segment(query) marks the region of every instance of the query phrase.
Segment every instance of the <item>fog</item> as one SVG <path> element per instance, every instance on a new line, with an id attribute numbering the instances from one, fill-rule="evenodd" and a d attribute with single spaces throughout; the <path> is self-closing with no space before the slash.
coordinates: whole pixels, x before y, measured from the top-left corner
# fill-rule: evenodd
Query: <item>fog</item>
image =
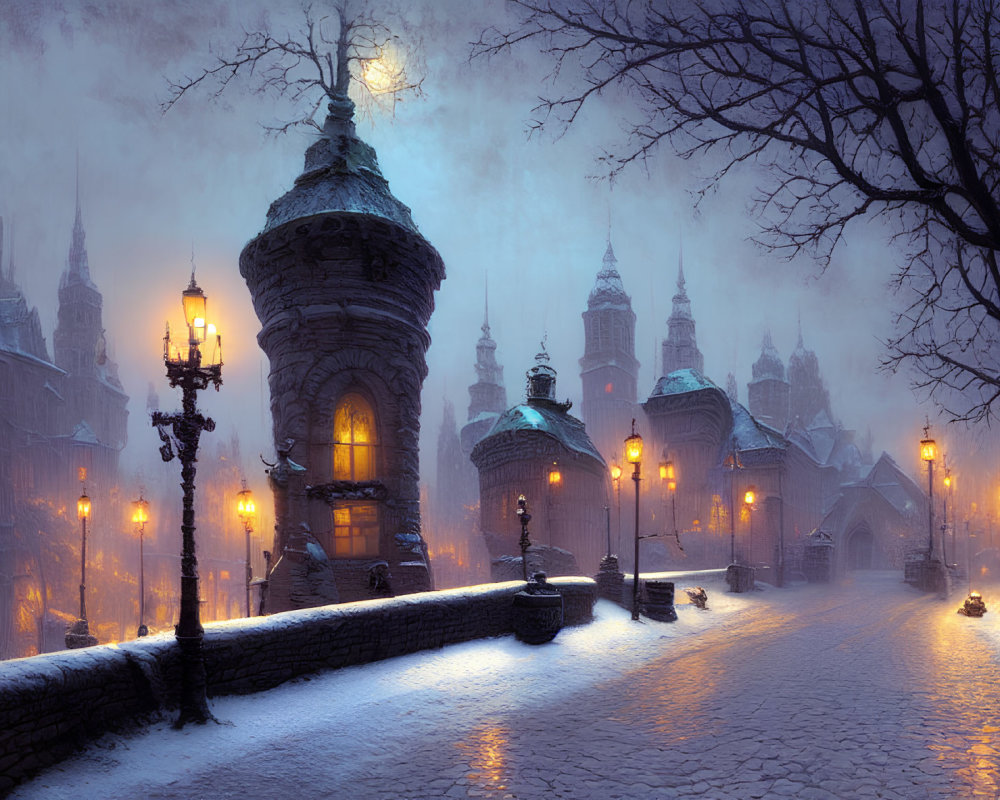
<path id="1" fill-rule="evenodd" d="M 881 374 L 876 368 L 896 304 L 886 287 L 897 258 L 879 224 L 855 223 L 826 272 L 805 258 L 789 263 L 750 244 L 756 224 L 747 214 L 755 177 L 750 167 L 707 195 L 695 211 L 695 194 L 713 165 L 679 159 L 664 149 L 611 184 L 595 177 L 599 153 L 619 140 L 629 98 L 607 95 L 562 136 L 525 133 L 549 67 L 528 49 L 490 62 L 468 62 L 469 42 L 508 12 L 501 3 L 426 0 L 407 4 L 408 36 L 422 43 L 426 68 L 422 96 L 359 123 L 359 134 L 375 148 L 393 194 L 410 207 L 421 232 L 441 252 L 447 271 L 430 325 L 429 375 L 423 390 L 422 481 L 433 484 L 437 438 L 445 396 L 452 400 L 463 423 L 488 282 L 490 322 L 511 405 L 523 396 L 524 376 L 544 335 L 559 378 L 557 393 L 579 404 L 584 309 L 610 233 L 623 281 L 636 313 L 641 399 L 659 376 L 659 350 L 670 311 L 681 240 L 687 283 L 707 376 L 721 386 L 734 372 L 742 401 L 767 328 L 785 364 L 796 343 L 799 316 L 806 346 L 816 351 L 836 417 L 848 428 L 873 432 L 875 455 L 886 449 L 915 477 L 919 476 L 916 444 L 927 414 L 935 421 L 935 409 L 911 393 L 906 376 Z M 194 253 L 198 281 L 209 297 L 209 315 L 222 331 L 225 362 L 222 392 L 203 392 L 199 401 L 219 427 L 201 440 L 207 448 L 238 433 L 247 474 L 262 500 L 267 494 L 257 453 L 273 456 L 266 389 L 267 362 L 254 339 L 259 327 L 237 265 L 241 248 L 262 229 L 268 205 L 292 185 L 311 137 L 303 131 L 270 138 L 260 126 L 292 115 L 285 101 L 237 86 L 215 101 L 207 91 L 189 95 L 163 115 L 168 83 L 212 63 L 210 48 L 224 52 L 266 8 L 273 26 L 299 28 L 302 16 L 298 3 L 218 0 L 0 3 L 0 208 L 14 252 L 17 279 L 31 305 L 37 305 L 51 353 L 59 276 L 65 267 L 75 209 L 76 161 L 91 273 L 104 297 L 104 323 L 111 352 L 131 401 L 125 470 L 140 470 L 157 461 L 158 441 L 144 409 L 150 381 L 167 411 L 180 403 L 164 376 L 161 347 L 165 319 L 177 320 Z"/>

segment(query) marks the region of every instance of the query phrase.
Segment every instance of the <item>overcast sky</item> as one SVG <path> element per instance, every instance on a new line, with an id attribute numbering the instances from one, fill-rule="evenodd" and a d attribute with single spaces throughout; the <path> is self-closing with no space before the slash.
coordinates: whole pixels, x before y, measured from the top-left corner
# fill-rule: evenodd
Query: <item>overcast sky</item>
<path id="1" fill-rule="evenodd" d="M 443 397 L 450 396 L 464 422 L 488 274 L 491 324 L 512 405 L 524 396 L 524 376 L 545 333 L 558 377 L 557 393 L 579 405 L 583 310 L 605 249 L 609 224 L 620 273 L 638 318 L 636 337 L 642 399 L 659 375 L 659 351 L 671 307 L 681 238 L 687 283 L 707 376 L 724 388 L 728 371 L 737 375 L 741 402 L 766 328 L 786 365 L 801 314 L 805 343 L 818 354 L 835 415 L 848 428 L 873 431 L 875 455 L 885 448 L 916 474 L 916 443 L 928 406 L 919 406 L 903 376 L 886 376 L 875 369 L 894 305 L 886 287 L 896 257 L 878 226 L 858 223 L 824 275 L 806 259 L 789 264 L 750 245 L 755 223 L 745 214 L 753 187 L 752 171 L 728 181 L 694 212 L 692 194 L 712 165 L 681 161 L 666 150 L 613 185 L 593 178 L 601 148 L 615 145 L 625 98 L 607 97 L 563 137 L 525 135 L 547 68 L 530 50 L 489 62 L 468 62 L 469 42 L 508 12 L 498 1 L 428 0 L 407 4 L 414 39 L 422 39 L 427 68 L 423 98 L 402 102 L 394 114 L 359 123 L 359 134 L 374 146 L 393 194 L 410 207 L 422 234 L 439 250 L 448 269 L 430 326 L 429 376 L 423 389 L 422 466 L 424 480 L 432 479 Z M 163 323 L 180 317 L 180 293 L 187 283 L 193 246 L 198 277 L 223 337 L 225 362 L 223 390 L 203 393 L 204 408 L 217 419 L 220 442 L 237 429 L 252 472 L 257 451 L 273 454 L 265 391 L 267 364 L 254 339 L 259 327 L 237 265 L 240 251 L 262 228 L 269 204 L 292 186 L 311 138 L 304 132 L 268 138 L 260 124 L 289 116 L 281 101 L 238 89 L 213 102 L 205 92 L 186 97 L 166 115 L 159 110 L 171 79 L 212 63 L 209 46 L 225 51 L 267 6 L 274 27 L 299 26 L 303 15 L 295 2 L 0 0 L 0 208 L 8 235 L 13 218 L 17 277 L 31 305 L 38 305 L 51 354 L 58 281 L 66 262 L 74 214 L 75 160 L 79 150 L 81 199 L 92 277 L 104 295 L 104 322 L 130 403 L 129 465 L 156 457 L 157 441 L 144 414 L 147 385 L 152 380 L 166 410 L 180 402 L 166 384 L 161 359 Z"/>

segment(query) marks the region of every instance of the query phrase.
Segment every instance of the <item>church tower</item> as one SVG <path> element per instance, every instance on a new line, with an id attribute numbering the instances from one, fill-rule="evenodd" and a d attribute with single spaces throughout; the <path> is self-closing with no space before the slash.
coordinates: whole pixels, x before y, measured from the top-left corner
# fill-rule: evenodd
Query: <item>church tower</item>
<path id="1" fill-rule="evenodd" d="M 91 451 L 85 463 L 75 464 L 97 470 L 95 479 L 101 474 L 110 479 L 117 469 L 118 454 L 126 443 L 127 397 L 119 380 L 117 366 L 108 356 L 102 321 L 102 296 L 90 276 L 77 175 L 76 208 L 67 265 L 61 277 L 58 293 L 57 326 L 53 335 L 54 363 L 67 373 L 64 384 L 67 417 L 73 429 L 73 437 Z"/>
<path id="2" fill-rule="evenodd" d="M 683 254 L 681 250 L 679 257 L 677 287 L 678 291 L 673 297 L 672 313 L 668 319 L 668 335 L 662 344 L 662 357 L 663 377 L 679 369 L 694 369 L 703 374 L 704 369 L 704 357 L 696 345 L 695 324 L 692 314 L 690 301 L 686 293 L 683 269 Z"/>
<path id="3" fill-rule="evenodd" d="M 467 414 L 467 423 L 461 428 L 461 442 L 465 465 L 471 470 L 470 454 L 475 444 L 487 434 L 497 419 L 506 409 L 507 398 L 503 378 L 503 367 L 497 363 L 496 356 L 497 343 L 492 339 L 488 318 L 488 294 L 484 304 L 484 321 L 481 327 L 482 334 L 476 345 L 476 357 L 475 370 L 477 378 L 476 382 L 468 387 L 470 401 Z M 476 498 L 470 498 L 468 502 L 474 502 Z M 476 482 L 470 478 L 471 486 Z"/>
<path id="4" fill-rule="evenodd" d="M 789 358 L 788 377 L 790 386 L 789 401 L 789 422 L 807 430 L 814 421 L 825 426 L 833 421 L 829 403 L 829 394 L 822 381 L 816 354 L 804 347 L 800 320 L 797 347 Z M 821 412 L 825 412 L 826 418 L 816 419 Z"/>
<path id="5" fill-rule="evenodd" d="M 635 332 L 636 316 L 632 309 L 630 298 L 625 292 L 609 236 L 602 267 L 588 298 L 587 310 L 582 313 L 585 337 L 585 352 L 580 360 L 582 387 L 582 415 L 589 436 L 608 463 L 618 460 L 622 442 L 629 431 L 629 422 L 635 415 L 639 363 L 635 357 Z"/>
<path id="6" fill-rule="evenodd" d="M 275 496 L 275 557 L 269 588 L 270 611 L 428 590 L 433 586 L 425 541 L 421 535 L 418 450 L 422 385 L 427 373 L 428 323 L 445 270 L 439 253 L 420 233 L 407 207 L 392 195 L 372 147 L 358 137 L 353 119 L 354 103 L 347 97 L 350 77 L 346 20 L 341 16 L 336 85 L 329 94 L 328 114 L 322 132 L 306 152 L 303 172 L 286 194 L 271 204 L 262 232 L 245 246 L 239 263 L 262 327 L 257 339 L 270 361 L 269 380 L 275 449 L 279 459 L 269 473 Z"/>
<path id="7" fill-rule="evenodd" d="M 764 333 L 760 358 L 752 365 L 752 379 L 748 385 L 748 409 L 755 418 L 777 431 L 784 432 L 788 423 L 789 394 L 790 388 L 785 376 L 785 369 L 778 353 L 773 344 L 771 334 L 769 330 Z"/>

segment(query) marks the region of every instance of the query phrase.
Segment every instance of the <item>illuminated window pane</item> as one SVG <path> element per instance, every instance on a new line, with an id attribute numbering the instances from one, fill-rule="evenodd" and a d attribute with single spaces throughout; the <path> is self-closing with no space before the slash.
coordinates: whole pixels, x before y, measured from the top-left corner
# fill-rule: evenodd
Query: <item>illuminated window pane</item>
<path id="1" fill-rule="evenodd" d="M 377 505 L 373 503 L 351 503 L 334 509 L 333 514 L 334 528 L 333 557 L 338 558 L 351 558 L 370 557 L 378 554 L 378 512 Z"/>
<path id="2" fill-rule="evenodd" d="M 335 410 L 334 423 L 333 471 L 335 480 L 350 480 L 357 481 L 372 480 L 375 476 L 375 462 L 373 446 L 377 443 L 375 431 L 373 410 L 370 405 L 361 395 L 351 393 L 344 396 Z"/>

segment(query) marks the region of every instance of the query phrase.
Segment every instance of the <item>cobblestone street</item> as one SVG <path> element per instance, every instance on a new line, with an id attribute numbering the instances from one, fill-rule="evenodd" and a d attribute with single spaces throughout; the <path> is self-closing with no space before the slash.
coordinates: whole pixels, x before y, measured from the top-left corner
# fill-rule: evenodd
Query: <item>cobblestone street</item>
<path id="1" fill-rule="evenodd" d="M 623 610 L 602 602 L 594 625 L 562 632 L 553 644 L 533 649 L 506 637 L 326 675 L 258 696 L 217 701 L 212 710 L 226 724 L 175 734 L 163 723 L 147 734 L 110 740 L 40 777 L 13 795 L 22 799 L 90 796 L 184 798 L 334 797 L 391 800 L 449 797 L 527 798 L 798 798 L 802 800 L 986 798 L 1000 797 L 1000 673 L 996 641 L 984 635 L 997 608 L 980 621 L 957 615 L 960 591 L 944 602 L 902 586 L 898 574 L 859 572 L 851 583 L 833 588 L 803 587 L 736 597 L 732 610 L 700 612 L 683 606 L 678 629 L 655 621 L 633 627 Z M 196 754 L 209 740 L 216 749 L 210 764 Z M 641 638 L 641 649 L 617 646 Z M 166 757 L 172 768 L 152 768 Z M 297 715 L 291 726 L 283 713 Z"/>

